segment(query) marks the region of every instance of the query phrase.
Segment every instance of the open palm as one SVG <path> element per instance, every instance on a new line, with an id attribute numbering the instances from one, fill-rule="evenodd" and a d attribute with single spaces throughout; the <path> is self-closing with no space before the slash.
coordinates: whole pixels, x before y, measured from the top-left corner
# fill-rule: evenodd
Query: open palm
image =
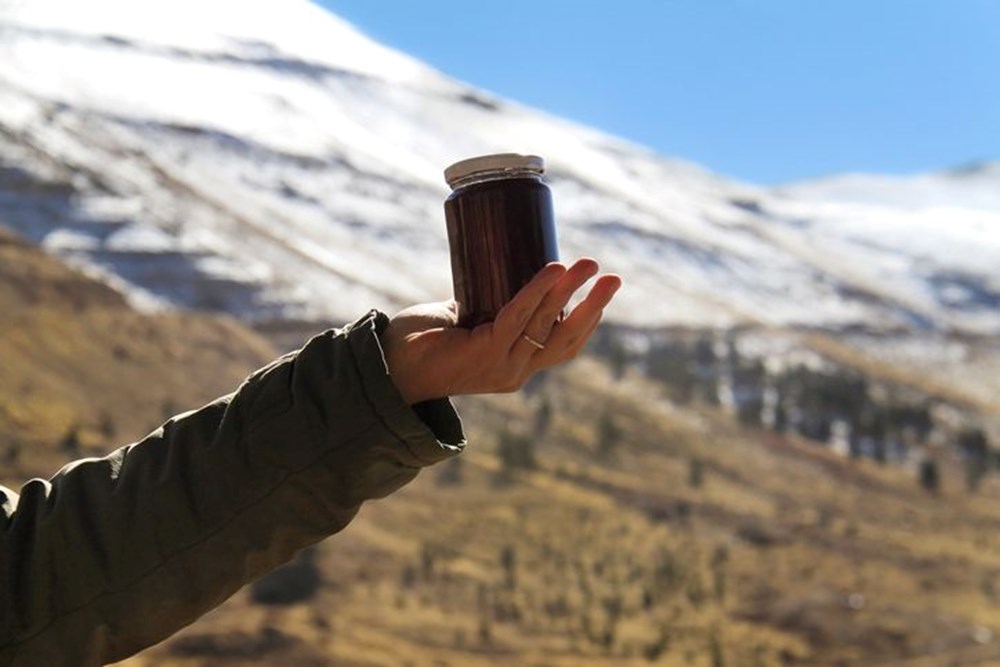
<path id="1" fill-rule="evenodd" d="M 568 268 L 558 262 L 547 265 L 501 310 L 494 321 L 469 329 L 457 327 L 458 315 L 456 302 L 422 304 L 405 309 L 394 317 L 382 337 L 390 374 L 409 404 L 450 395 L 508 392 L 517 390 L 537 371 L 554 366 L 577 356 L 600 321 L 603 311 L 621 285 L 620 277 L 613 275 L 601 276 L 580 303 L 564 318 L 563 313 L 573 294 L 598 272 L 598 263 L 591 259 L 581 259 Z"/>

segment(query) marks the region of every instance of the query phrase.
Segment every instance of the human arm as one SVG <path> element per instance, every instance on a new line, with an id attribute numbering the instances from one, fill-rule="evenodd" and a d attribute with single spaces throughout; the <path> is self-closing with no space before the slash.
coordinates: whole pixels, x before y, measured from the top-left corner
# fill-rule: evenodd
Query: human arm
<path id="1" fill-rule="evenodd" d="M 453 329 L 452 311 L 443 306 L 415 307 L 392 319 L 373 312 L 344 330 L 327 332 L 251 376 L 237 392 L 199 410 L 176 417 L 147 438 L 101 459 L 87 459 L 67 466 L 50 481 L 33 480 L 17 495 L 0 491 L 0 665 L 89 666 L 119 660 L 165 638 L 231 596 L 239 587 L 289 559 L 296 551 L 344 528 L 364 500 L 385 496 L 411 480 L 422 467 L 459 452 L 465 444 L 461 424 L 445 395 L 512 390 L 536 371 L 577 354 L 617 285 L 614 278 L 604 278 L 565 320 L 557 321 L 571 294 L 596 272 L 596 263 L 581 262 L 569 269 L 557 264 L 545 270 L 517 295 L 496 323 L 470 331 Z M 526 330 L 548 345 L 540 352 L 519 336 Z"/>
<path id="2" fill-rule="evenodd" d="M 379 338 L 388 325 L 388 317 L 372 312 L 348 328 L 319 335 L 298 352 L 282 358 L 251 376 L 235 394 L 172 420 L 139 443 L 118 450 L 107 457 L 74 462 L 48 481 L 34 480 L 24 486 L 19 498 L 8 493 L 0 526 L 0 665 L 90 666 L 119 660 L 165 638 L 231 596 L 239 587 L 289 559 L 298 550 L 344 528 L 366 499 L 385 496 L 412 479 L 421 467 L 458 452 L 465 445 L 460 421 L 446 400 L 421 405 L 420 416 L 404 402 L 387 373 Z"/>

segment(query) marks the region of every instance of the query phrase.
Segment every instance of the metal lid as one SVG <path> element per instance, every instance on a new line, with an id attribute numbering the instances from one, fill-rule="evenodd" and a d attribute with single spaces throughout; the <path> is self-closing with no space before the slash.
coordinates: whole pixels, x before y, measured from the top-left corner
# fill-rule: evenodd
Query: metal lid
<path id="1" fill-rule="evenodd" d="M 446 182 L 454 189 L 459 185 L 471 179 L 476 179 L 487 176 L 514 176 L 518 174 L 541 175 L 544 171 L 544 159 L 534 155 L 522 155 L 514 153 L 503 153 L 470 158 L 455 163 L 445 169 L 444 174 Z"/>

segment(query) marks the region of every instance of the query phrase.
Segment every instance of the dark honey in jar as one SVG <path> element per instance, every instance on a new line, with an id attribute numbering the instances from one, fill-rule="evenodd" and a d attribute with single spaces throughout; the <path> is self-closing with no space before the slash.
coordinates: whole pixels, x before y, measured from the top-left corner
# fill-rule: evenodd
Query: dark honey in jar
<path id="1" fill-rule="evenodd" d="M 445 177 L 452 190 L 444 205 L 446 218 L 455 298 L 459 305 L 459 326 L 471 328 L 494 319 L 500 309 L 547 263 L 558 260 L 558 255 L 551 192 L 542 179 L 544 163 L 541 157 L 512 154 L 498 154 L 473 158 L 453 164 L 445 170 Z"/>

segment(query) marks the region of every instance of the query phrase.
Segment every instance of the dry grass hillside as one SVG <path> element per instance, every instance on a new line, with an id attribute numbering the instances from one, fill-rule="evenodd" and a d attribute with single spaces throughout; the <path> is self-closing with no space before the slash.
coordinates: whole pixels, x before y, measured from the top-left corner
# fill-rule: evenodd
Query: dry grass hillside
<path id="1" fill-rule="evenodd" d="M 673 408 L 652 385 L 633 375 L 615 383 L 602 365 L 584 359 L 570 369 L 553 375 L 530 395 L 461 401 L 474 445 L 459 461 L 427 472 L 394 497 L 368 505 L 353 525 L 317 548 L 309 559 L 287 572 L 285 585 L 312 581 L 304 601 L 283 605 L 258 603 L 249 589 L 177 637 L 123 664 L 139 666 L 199 667 L 208 665 L 427 666 L 525 665 L 529 666 L 660 665 L 707 667 L 802 665 L 1000 665 L 1000 483 L 989 477 L 975 496 L 965 494 L 957 469 L 948 466 L 939 494 L 922 491 L 912 471 L 842 458 L 798 438 L 742 429 L 711 410 Z M 509 443 L 541 426 L 548 421 L 534 451 L 535 467 L 504 469 Z M 610 409 L 615 427 L 604 426 Z"/>
<path id="2" fill-rule="evenodd" d="M 101 451 L 133 440 L 159 425 L 165 416 L 197 406 L 234 389 L 247 373 L 275 355 L 269 343 L 234 322 L 216 317 L 169 314 L 150 316 L 134 312 L 114 290 L 63 265 L 0 227 L 0 454 L 5 462 L 0 482 L 13 486 L 29 476 L 50 475 L 69 457 Z"/>
<path id="3" fill-rule="evenodd" d="M 428 471 L 396 496 L 367 506 L 357 521 L 274 581 L 277 586 L 308 586 L 308 594 L 291 604 L 264 604 L 248 590 L 199 623 L 126 665 L 184 667 L 216 665 L 429 666 L 524 665 L 528 666 L 649 665 L 711 667 L 802 665 L 1000 666 L 1000 481 L 989 475 L 973 496 L 965 491 L 959 462 L 943 456 L 941 485 L 935 494 L 922 489 L 914 469 L 843 458 L 799 437 L 743 428 L 706 405 L 676 408 L 658 387 L 633 372 L 616 382 L 604 365 L 586 358 L 517 396 L 460 401 L 473 446 L 459 461 Z"/>
<path id="4" fill-rule="evenodd" d="M 621 377 L 590 356 L 537 382 L 519 395 L 459 400 L 472 443 L 464 456 L 426 472 L 395 496 L 367 505 L 354 524 L 166 642 L 121 664 L 130 667 L 179 667 L 277 665 L 356 667 L 597 666 L 773 667 L 795 665 L 935 667 L 1000 665 L 1000 481 L 989 474 L 973 494 L 966 491 L 960 463 L 950 452 L 940 452 L 942 480 L 936 493 L 921 488 L 914 468 L 845 458 L 795 435 L 741 426 L 715 406 L 696 401 L 681 407 L 632 367 Z M 226 391 L 271 354 L 269 346 L 231 321 L 181 315 L 143 316 L 130 311 L 115 293 L 57 264 L 8 235 L 0 236 L 0 445 L 5 453 L 4 484 L 51 471 L 69 456 L 66 433 L 77 431 L 77 449 L 87 454 L 136 437 L 171 411 L 186 408 Z"/>

